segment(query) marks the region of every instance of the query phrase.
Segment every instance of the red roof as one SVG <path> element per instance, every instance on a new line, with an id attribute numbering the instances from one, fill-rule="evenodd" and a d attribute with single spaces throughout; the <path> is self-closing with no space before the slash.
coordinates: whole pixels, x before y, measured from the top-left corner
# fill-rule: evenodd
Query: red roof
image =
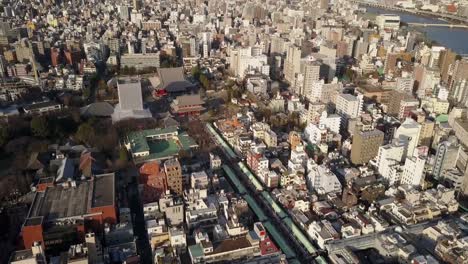
<path id="1" fill-rule="evenodd" d="M 260 242 L 261 255 L 263 256 L 273 254 L 279 251 L 275 244 L 271 241 L 272 240 L 268 237 L 261 241 Z"/>

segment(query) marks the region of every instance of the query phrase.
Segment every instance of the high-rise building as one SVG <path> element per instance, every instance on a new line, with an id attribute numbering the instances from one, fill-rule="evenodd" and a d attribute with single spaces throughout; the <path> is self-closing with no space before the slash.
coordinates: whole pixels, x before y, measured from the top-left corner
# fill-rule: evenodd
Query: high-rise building
<path id="1" fill-rule="evenodd" d="M 166 175 L 167 181 L 167 185 L 169 190 L 176 194 L 181 195 L 183 194 L 183 188 L 182 169 L 179 161 L 175 158 L 176 159 L 170 159 L 165 161 L 164 164 L 164 170 Z"/>
<path id="2" fill-rule="evenodd" d="M 133 9 L 137 11 L 139 11 L 141 7 L 141 0 L 133 0 Z"/>
<path id="3" fill-rule="evenodd" d="M 51 63 L 54 67 L 60 64 L 61 62 L 60 53 L 60 49 L 55 47 L 51 48 L 51 53 L 50 51 L 51 57 Z"/>
<path id="4" fill-rule="evenodd" d="M 405 153 L 405 157 L 408 156 L 413 156 L 415 148 L 418 146 L 420 133 L 421 129 L 421 125 L 411 118 L 406 118 L 406 119 L 395 132 L 395 139 L 397 139 L 401 141 L 406 142 L 407 146 L 407 149 Z"/>
<path id="5" fill-rule="evenodd" d="M 355 118 L 359 116 L 360 116 L 362 110 L 363 104 L 363 99 L 362 95 L 355 96 L 351 94 L 339 94 L 336 98 L 336 111 L 337 113 L 345 118 Z"/>
<path id="6" fill-rule="evenodd" d="M 290 84 L 294 84 L 295 80 L 296 74 L 300 73 L 300 64 L 301 52 L 300 48 L 295 45 L 292 45 L 288 47 L 286 59 L 284 65 L 284 70 L 285 80 L 289 82 Z"/>
<path id="7" fill-rule="evenodd" d="M 351 162 L 354 164 L 363 164 L 367 163 L 372 159 L 377 156 L 379 149 L 383 142 L 384 138 L 384 134 L 381 130 L 373 129 L 375 130 L 360 131 L 356 132 L 353 137 L 353 140 L 351 152 Z"/>
<path id="8" fill-rule="evenodd" d="M 449 72 L 450 68 L 455 62 L 456 57 L 456 53 L 449 49 L 444 49 L 446 50 L 442 50 L 439 57 L 438 64 L 441 73 L 442 81 L 448 84 L 449 80 Z"/>
<path id="9" fill-rule="evenodd" d="M 400 184 L 405 184 L 415 186 L 420 186 L 423 182 L 425 174 L 425 167 L 426 159 L 423 157 L 418 156 L 414 157 L 407 157 L 404 165 L 402 174 Z"/>
<path id="10" fill-rule="evenodd" d="M 462 60 L 458 60 L 454 63 L 453 68 L 452 75 L 451 75 L 448 88 L 451 90 L 455 83 L 459 82 L 462 80 L 466 80 L 468 75 L 468 59 L 460 59 Z"/>
<path id="11" fill-rule="evenodd" d="M 119 14 L 121 19 L 124 20 L 130 20 L 130 18 L 131 8 L 128 6 L 119 6 Z"/>
<path id="12" fill-rule="evenodd" d="M 405 92 L 410 93 L 412 93 L 414 85 L 414 78 L 411 76 L 408 76 L 404 77 L 400 77 L 396 78 L 396 90 Z"/>
<path id="13" fill-rule="evenodd" d="M 320 93 L 316 91 L 321 88 L 320 84 L 316 84 L 319 80 L 320 76 L 320 69 L 322 65 L 319 61 L 307 61 L 302 64 L 301 71 L 304 77 L 303 91 L 298 94 L 303 96 L 314 102 L 320 100 Z"/>
<path id="14" fill-rule="evenodd" d="M 425 146 L 429 147 L 431 144 L 431 142 L 434 130 L 435 124 L 436 123 L 430 120 L 425 120 L 421 122 L 420 121 L 421 127 L 418 144 L 420 146 Z"/>
<path id="15" fill-rule="evenodd" d="M 437 151 L 435 157 L 432 173 L 435 179 L 439 179 L 445 170 L 452 169 L 456 166 L 457 158 L 460 146 L 456 138 L 452 136 L 449 140 L 441 142 L 437 147 Z"/>
<path id="16" fill-rule="evenodd" d="M 403 158 L 406 146 L 403 142 L 396 141 L 395 142 L 379 147 L 379 151 L 376 160 L 376 166 L 378 167 L 378 171 L 382 177 L 388 181 L 390 185 L 392 185 L 399 181 L 400 174 L 398 172 L 400 164 Z"/>
<path id="17" fill-rule="evenodd" d="M 141 194 L 143 203 L 149 203 L 158 201 L 161 196 L 165 194 L 168 188 L 167 185 L 167 181 L 165 173 L 160 167 L 160 163 L 157 161 L 153 161 L 144 164 L 139 171 L 140 176 L 139 179 L 139 183 L 141 187 Z"/>

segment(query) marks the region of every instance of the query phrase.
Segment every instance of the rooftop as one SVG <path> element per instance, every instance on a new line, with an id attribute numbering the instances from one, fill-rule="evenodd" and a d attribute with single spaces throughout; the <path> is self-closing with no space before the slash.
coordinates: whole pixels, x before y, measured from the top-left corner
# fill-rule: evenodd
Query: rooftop
<path id="1" fill-rule="evenodd" d="M 195 86 L 194 84 L 186 80 L 183 71 L 183 67 L 178 67 L 176 68 L 158 68 L 158 72 L 160 76 L 161 81 L 160 88 L 165 90 L 169 92 L 179 92 L 184 91 Z"/>
<path id="2" fill-rule="evenodd" d="M 72 186 L 58 185 L 52 187 L 48 187 L 44 192 L 37 192 L 32 203 L 25 225 L 36 225 L 41 223 L 43 218 L 45 222 L 52 222 L 59 219 L 65 218 L 76 217 L 80 218 L 84 215 L 88 214 L 90 208 L 105 206 L 114 204 L 115 193 L 114 188 L 114 173 L 95 176 L 93 180 L 76 183 Z"/>

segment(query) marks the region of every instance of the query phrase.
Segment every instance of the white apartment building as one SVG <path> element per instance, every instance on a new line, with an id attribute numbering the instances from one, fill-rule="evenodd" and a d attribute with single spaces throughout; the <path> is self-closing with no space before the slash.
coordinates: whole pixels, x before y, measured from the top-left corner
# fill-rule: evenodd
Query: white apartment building
<path id="1" fill-rule="evenodd" d="M 426 159 L 422 157 L 413 157 L 415 156 L 406 158 L 405 165 L 404 165 L 400 183 L 402 184 L 406 184 L 414 186 L 420 186 L 424 180 Z"/>
<path id="2" fill-rule="evenodd" d="M 319 124 L 322 125 L 327 128 L 333 132 L 339 135 L 341 123 L 341 118 L 339 115 L 335 114 L 329 114 L 325 111 L 323 111 L 321 116 L 320 119 Z"/>
<path id="3" fill-rule="evenodd" d="M 414 151 L 419 141 L 419 137 L 421 129 L 421 125 L 414 120 L 410 118 L 406 118 L 406 119 L 395 132 L 394 138 L 399 140 L 400 141 L 406 142 L 407 147 L 406 151 L 404 155 L 404 159 L 407 156 L 413 156 Z"/>
<path id="4" fill-rule="evenodd" d="M 339 94 L 336 98 L 336 113 L 346 118 L 357 118 L 361 113 L 363 105 L 363 96 L 361 95 L 356 96 L 349 94 Z"/>
<path id="5" fill-rule="evenodd" d="M 309 162 L 308 165 L 307 183 L 309 188 L 316 191 L 318 194 L 322 195 L 330 193 L 338 193 L 342 191 L 342 187 L 337 177 L 334 173 L 330 171 L 330 169 L 323 165 L 317 165 L 313 162 Z"/>
<path id="6" fill-rule="evenodd" d="M 405 151 L 406 145 L 399 141 L 379 147 L 379 151 L 376 160 L 376 164 L 378 171 L 389 183 L 391 185 L 395 184 L 399 179 L 397 172 L 398 170 L 398 166 L 402 161 Z"/>

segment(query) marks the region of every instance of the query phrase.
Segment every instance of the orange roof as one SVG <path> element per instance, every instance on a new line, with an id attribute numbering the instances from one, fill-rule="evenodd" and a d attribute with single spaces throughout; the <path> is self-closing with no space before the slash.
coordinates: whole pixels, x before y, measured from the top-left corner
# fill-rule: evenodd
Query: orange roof
<path id="1" fill-rule="evenodd" d="M 145 163 L 140 169 L 140 174 L 150 175 L 159 173 L 160 171 L 160 165 L 158 161 L 153 161 L 151 162 Z"/>

